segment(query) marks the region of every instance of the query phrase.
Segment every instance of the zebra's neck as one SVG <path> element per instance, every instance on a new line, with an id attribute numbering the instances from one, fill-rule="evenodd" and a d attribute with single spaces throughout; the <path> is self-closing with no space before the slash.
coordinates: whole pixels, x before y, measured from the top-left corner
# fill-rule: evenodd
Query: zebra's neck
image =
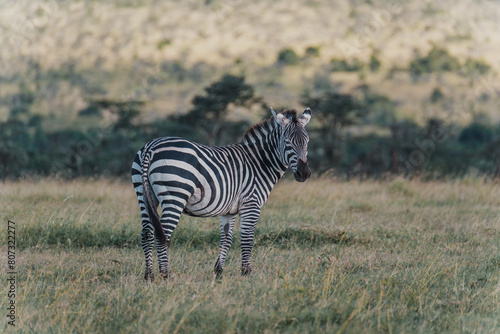
<path id="1" fill-rule="evenodd" d="M 276 183 L 289 167 L 281 162 L 279 148 L 280 134 L 272 116 L 270 119 L 249 128 L 244 135 L 241 144 L 257 163 L 261 170 L 269 176 L 272 176 L 271 182 Z"/>

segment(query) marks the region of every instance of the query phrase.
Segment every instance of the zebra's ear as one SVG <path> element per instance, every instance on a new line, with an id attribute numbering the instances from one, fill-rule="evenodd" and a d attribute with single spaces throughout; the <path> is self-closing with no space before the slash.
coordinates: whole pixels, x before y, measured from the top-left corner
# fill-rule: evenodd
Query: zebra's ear
<path id="1" fill-rule="evenodd" d="M 276 117 L 277 124 L 284 126 L 288 124 L 290 121 L 290 119 L 289 119 L 281 113 L 278 113 Z"/>
<path id="2" fill-rule="evenodd" d="M 281 125 L 286 125 L 289 121 L 289 119 L 287 118 L 281 113 L 276 114 L 276 113 L 272 107 L 270 107 L 271 112 L 274 117 L 276 124 Z"/>
<path id="3" fill-rule="evenodd" d="M 283 118 L 281 114 L 276 114 L 276 113 L 272 107 L 270 107 L 270 111 L 271 111 L 273 118 L 274 116 L 274 121 L 277 125 L 281 125 L 282 123 L 282 118 Z"/>
<path id="4" fill-rule="evenodd" d="M 305 109 L 305 110 L 301 116 L 298 120 L 304 127 L 310 120 L 311 118 L 311 109 L 309 107 Z"/>
<path id="5" fill-rule="evenodd" d="M 272 117 L 273 115 L 275 119 L 277 117 L 276 113 L 272 107 L 270 107 L 270 110 L 272 114 Z"/>

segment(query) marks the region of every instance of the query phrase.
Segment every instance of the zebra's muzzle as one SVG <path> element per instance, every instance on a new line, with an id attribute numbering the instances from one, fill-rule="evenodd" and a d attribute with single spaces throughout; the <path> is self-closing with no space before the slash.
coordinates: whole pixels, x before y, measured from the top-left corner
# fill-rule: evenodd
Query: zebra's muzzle
<path id="1" fill-rule="evenodd" d="M 299 182 L 303 182 L 307 180 L 311 175 L 311 172 L 307 163 L 300 159 L 299 159 L 297 164 L 297 168 L 295 174 L 294 172 L 295 179 Z"/>

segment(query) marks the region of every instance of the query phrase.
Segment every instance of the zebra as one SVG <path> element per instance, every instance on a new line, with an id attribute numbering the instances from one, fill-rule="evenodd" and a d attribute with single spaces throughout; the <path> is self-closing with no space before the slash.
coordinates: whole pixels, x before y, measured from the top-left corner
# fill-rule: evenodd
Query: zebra
<path id="1" fill-rule="evenodd" d="M 311 173 L 307 160 L 309 136 L 304 127 L 311 119 L 311 111 L 308 107 L 299 118 L 295 109 L 287 109 L 278 114 L 271 108 L 272 116 L 261 123 L 250 127 L 245 133 L 240 143 L 224 146 L 206 146 L 178 137 L 165 137 L 154 139 L 143 146 L 137 153 L 133 162 L 131 172 L 133 185 L 137 195 L 142 217 L 141 243 L 144 252 L 146 269 L 144 279 L 154 280 L 152 261 L 153 242 L 156 242 L 160 276 L 164 278 L 169 278 L 169 263 L 167 253 L 172 233 L 176 227 L 182 213 L 197 217 L 220 217 L 220 235 L 219 254 L 214 267 L 215 278 L 221 278 L 227 253 L 232 243 L 234 223 L 238 214 L 240 218 L 242 275 L 248 275 L 252 273 L 251 255 L 256 224 L 260 214 L 261 208 L 268 198 L 272 189 L 290 166 L 297 181 L 304 182 L 310 177 Z M 156 210 L 160 204 L 162 212 L 160 218 Z"/>

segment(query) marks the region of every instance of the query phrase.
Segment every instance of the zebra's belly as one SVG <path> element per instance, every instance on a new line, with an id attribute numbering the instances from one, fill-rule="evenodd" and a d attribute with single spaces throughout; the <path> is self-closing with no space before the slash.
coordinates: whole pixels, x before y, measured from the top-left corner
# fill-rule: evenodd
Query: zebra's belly
<path id="1" fill-rule="evenodd" d="M 219 201 L 213 201 L 211 202 L 209 198 L 198 199 L 195 194 L 187 203 L 183 213 L 193 216 L 198 217 L 216 217 L 229 214 L 234 214 L 238 213 L 239 209 L 239 201 L 236 199 L 223 201 L 221 198 Z"/>

